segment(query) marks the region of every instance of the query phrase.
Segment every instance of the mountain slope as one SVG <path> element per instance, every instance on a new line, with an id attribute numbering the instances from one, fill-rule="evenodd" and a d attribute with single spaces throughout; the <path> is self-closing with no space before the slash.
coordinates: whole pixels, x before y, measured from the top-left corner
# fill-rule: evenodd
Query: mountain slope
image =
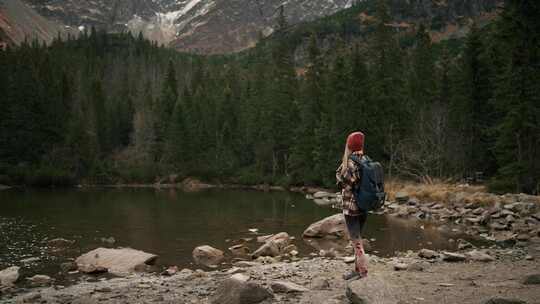
<path id="1" fill-rule="evenodd" d="M 31 39 L 36 38 L 41 41 L 49 42 L 60 33 L 65 33 L 66 29 L 62 26 L 41 16 L 32 9 L 19 0 L 0 0 L 0 43 L 11 44 L 17 44 L 22 42 L 27 37 Z"/>
<path id="2" fill-rule="evenodd" d="M 238 51 L 254 45 L 262 31 L 266 36 L 271 33 L 276 10 L 279 6 L 284 5 L 289 22 L 295 23 L 331 14 L 351 6 L 353 0 L 162 0 L 96 0 L 92 1 L 82 0 L 25 0 L 44 16 L 49 17 L 73 27 L 94 26 L 105 28 L 111 32 L 130 30 L 135 33 L 142 32 L 146 37 L 164 44 L 170 44 L 179 50 L 188 50 L 203 53 L 222 53 Z"/>

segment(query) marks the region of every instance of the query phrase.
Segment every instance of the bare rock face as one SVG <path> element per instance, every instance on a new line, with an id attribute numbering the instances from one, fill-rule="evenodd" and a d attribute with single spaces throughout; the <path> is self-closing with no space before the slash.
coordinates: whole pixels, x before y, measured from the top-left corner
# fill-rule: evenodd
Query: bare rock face
<path id="1" fill-rule="evenodd" d="M 303 236 L 309 238 L 323 238 L 327 237 L 340 238 L 344 238 L 347 234 L 346 226 L 345 221 L 343 214 L 339 213 L 326 218 L 312 224 L 304 231 Z"/>
<path id="2" fill-rule="evenodd" d="M 13 266 L 0 271 L 0 286 L 10 287 L 11 286 L 18 280 L 19 276 L 19 270 L 20 268 L 16 266 Z"/>
<path id="3" fill-rule="evenodd" d="M 265 288 L 254 282 L 250 282 L 248 277 L 242 274 L 235 274 L 221 284 L 217 289 L 214 295 L 211 299 L 210 303 L 215 304 L 254 304 L 259 303 L 267 299 L 272 297 L 272 294 Z"/>
<path id="4" fill-rule="evenodd" d="M 137 267 L 140 265 L 145 264 L 149 265 L 154 264 L 158 256 L 156 255 L 129 248 L 109 249 L 111 248 L 98 248 L 78 257 L 75 261 L 80 271 L 88 273 L 102 272 L 106 269 L 113 274 L 122 275 L 135 272 Z"/>
<path id="5" fill-rule="evenodd" d="M 202 265 L 209 267 L 215 266 L 221 262 L 224 258 L 224 253 L 220 250 L 207 245 L 197 247 L 193 250 L 192 255 L 196 263 Z"/>
<path id="6" fill-rule="evenodd" d="M 395 292 L 393 292 L 396 287 L 390 285 L 382 278 L 376 275 L 368 275 L 368 277 L 352 282 L 348 286 L 346 292 L 347 297 L 352 304 L 378 304 L 397 303 L 398 299 L 394 296 Z"/>

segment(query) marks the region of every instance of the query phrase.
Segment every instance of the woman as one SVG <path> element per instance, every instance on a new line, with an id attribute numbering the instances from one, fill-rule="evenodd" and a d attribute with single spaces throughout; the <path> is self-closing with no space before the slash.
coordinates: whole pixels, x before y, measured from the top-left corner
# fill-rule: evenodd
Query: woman
<path id="1" fill-rule="evenodd" d="M 367 213 L 360 210 L 357 205 L 353 193 L 353 187 L 360 182 L 359 165 L 350 158 L 351 155 L 356 155 L 360 160 L 363 156 L 364 136 L 363 132 L 354 132 L 349 135 L 346 142 L 345 149 L 341 164 L 336 171 L 337 184 L 342 188 L 342 207 L 348 231 L 355 253 L 355 269 L 352 271 L 343 275 L 344 280 L 351 280 L 366 277 L 368 272 L 367 267 L 367 258 L 364 251 L 361 233 L 367 217 Z"/>

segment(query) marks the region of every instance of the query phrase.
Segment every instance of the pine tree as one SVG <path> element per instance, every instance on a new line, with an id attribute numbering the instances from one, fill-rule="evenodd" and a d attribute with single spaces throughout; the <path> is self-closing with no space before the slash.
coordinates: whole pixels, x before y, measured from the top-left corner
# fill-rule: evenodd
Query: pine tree
<path id="1" fill-rule="evenodd" d="M 494 99 L 499 109 L 504 113 L 504 118 L 497 124 L 497 139 L 495 149 L 499 166 L 498 173 L 494 185 L 499 190 L 509 190 L 519 192 L 538 193 L 540 186 L 540 144 L 540 82 L 538 77 L 540 62 L 540 22 L 537 17 L 540 13 L 540 5 L 535 2 L 520 0 L 511 0 L 506 3 L 504 10 L 497 24 L 497 37 L 509 52 L 510 59 L 507 64 L 505 73 L 501 77 L 498 88 L 495 93 Z"/>

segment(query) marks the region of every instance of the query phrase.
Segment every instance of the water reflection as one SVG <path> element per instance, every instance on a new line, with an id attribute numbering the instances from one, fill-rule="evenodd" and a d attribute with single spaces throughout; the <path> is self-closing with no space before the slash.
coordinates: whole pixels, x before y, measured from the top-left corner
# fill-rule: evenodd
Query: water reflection
<path id="1" fill-rule="evenodd" d="M 198 245 L 207 244 L 224 250 L 243 239 L 256 237 L 248 229 L 257 227 L 261 235 L 284 231 L 295 237 L 301 256 L 321 249 L 340 248 L 346 246 L 347 242 L 334 240 L 329 241 L 321 240 L 302 241 L 301 236 L 303 231 L 309 224 L 335 213 L 335 210 L 322 208 L 298 194 L 279 192 L 268 193 L 236 190 L 224 191 L 215 190 L 187 193 L 171 189 L 154 190 L 150 189 L 83 189 L 79 190 L 0 191 L 0 218 L 21 221 L 28 225 L 35 225 L 34 230 L 42 237 L 54 238 L 59 237 L 77 240 L 77 247 L 72 256 L 102 246 L 111 246 L 101 242 L 101 238 L 113 236 L 117 241 L 113 246 L 131 247 L 160 255 L 160 264 L 192 267 L 191 251 Z M 435 229 L 426 226 L 423 230 L 420 223 L 379 216 L 369 216 L 364 236 L 375 240 L 372 244 L 373 250 L 382 255 L 390 255 L 397 251 L 425 248 L 450 248 L 446 238 Z M 0 267 L 11 264 L 19 264 L 20 255 L 13 255 L 14 249 L 0 246 Z M 24 240 L 35 236 L 21 234 L 0 234 L 0 242 L 5 244 L 12 243 L 15 238 Z M 57 272 L 60 261 L 68 257 L 59 257 L 50 268 Z M 246 244 L 254 251 L 258 245 L 254 240 Z M 18 251 L 32 256 L 32 251 L 25 247 Z"/>

